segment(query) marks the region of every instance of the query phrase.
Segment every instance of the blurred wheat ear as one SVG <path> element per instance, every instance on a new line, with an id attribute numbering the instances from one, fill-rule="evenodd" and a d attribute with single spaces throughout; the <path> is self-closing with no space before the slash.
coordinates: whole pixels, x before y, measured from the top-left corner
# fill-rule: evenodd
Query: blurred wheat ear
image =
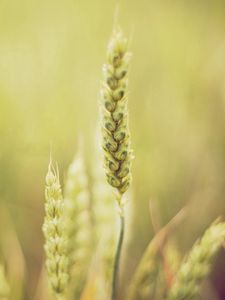
<path id="1" fill-rule="evenodd" d="M 225 239 L 225 222 L 220 222 L 217 219 L 206 231 L 203 236 L 201 240 L 197 241 L 196 243 L 192 248 L 188 256 L 186 257 L 179 270 L 170 291 L 169 291 L 167 299 L 170 300 L 185 299 L 183 300 L 189 299 L 195 296 L 199 291 L 200 285 L 209 273 L 213 258 L 214 258 L 220 248 L 223 244 Z"/>
<path id="2" fill-rule="evenodd" d="M 102 150 L 100 146 L 100 136 L 98 130 L 94 140 L 95 148 L 92 166 L 92 185 L 91 189 L 92 199 L 92 205 L 94 217 L 94 222 L 96 251 L 91 268 L 91 274 L 89 281 L 96 283 L 96 291 L 95 293 L 96 297 L 92 300 L 104 300 L 109 298 L 111 288 L 112 274 L 112 268 L 114 256 L 114 250 L 116 247 L 116 233 L 118 228 L 117 215 L 115 208 L 114 195 L 112 192 L 111 187 L 106 183 L 102 159 Z M 98 272 L 96 274 L 96 268 L 98 268 Z M 95 280 L 92 280 L 94 276 Z"/>
<path id="3" fill-rule="evenodd" d="M 76 299 L 80 297 L 83 288 L 88 274 L 92 254 L 92 250 L 91 246 L 93 241 L 92 236 L 91 224 L 90 203 L 90 199 L 88 182 L 82 150 L 82 148 L 80 148 L 72 163 L 70 165 L 68 169 L 65 185 L 64 198 L 65 196 L 65 207 L 64 216 L 65 230 L 68 241 L 68 254 L 70 258 L 71 287 L 73 295 Z"/>
<path id="4" fill-rule="evenodd" d="M 171 233 L 180 223 L 183 219 L 185 215 L 185 211 L 183 208 L 174 218 L 158 232 L 149 244 L 142 257 L 132 278 L 131 281 L 126 300 L 147 299 L 154 299 L 156 293 L 157 281 L 160 270 L 162 266 L 162 252 L 167 239 Z"/>

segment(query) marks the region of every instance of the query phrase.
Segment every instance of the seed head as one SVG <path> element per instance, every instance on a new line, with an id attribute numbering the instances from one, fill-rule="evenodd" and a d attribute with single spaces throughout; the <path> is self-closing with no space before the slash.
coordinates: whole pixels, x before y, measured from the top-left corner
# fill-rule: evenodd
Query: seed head
<path id="1" fill-rule="evenodd" d="M 69 279 L 69 273 L 68 269 L 69 265 L 68 253 L 67 240 L 64 234 L 64 226 L 62 218 L 63 214 L 64 205 L 61 188 L 59 180 L 59 176 L 58 172 L 54 168 L 51 161 L 50 162 L 46 178 L 45 199 L 46 197 L 45 208 L 45 217 L 43 227 L 42 227 L 45 239 L 45 243 L 44 247 L 46 255 L 46 265 L 48 276 L 49 284 L 53 292 L 57 298 L 64 293 L 67 287 Z"/>
<path id="2" fill-rule="evenodd" d="M 156 292 L 158 278 L 161 274 L 160 269 L 162 265 L 162 252 L 165 246 L 166 241 L 168 237 L 174 229 L 178 226 L 185 216 L 185 209 L 180 210 L 165 226 L 161 228 L 150 242 L 141 259 L 139 263 L 131 281 L 130 287 L 128 291 L 128 300 L 145 299 L 153 299 Z M 162 284 L 160 284 L 162 291 Z"/>
<path id="3" fill-rule="evenodd" d="M 75 293 L 77 298 L 79 297 L 87 274 L 91 255 L 91 249 L 90 247 L 92 239 L 91 232 L 90 200 L 88 189 L 88 179 L 87 177 L 82 154 L 79 152 L 69 167 L 65 187 L 65 214 L 64 216 L 65 230 L 68 237 L 68 245 L 70 261 L 70 268 L 73 276 L 73 280 L 75 287 Z"/>
<path id="4" fill-rule="evenodd" d="M 179 270 L 176 277 L 173 285 L 170 291 L 167 300 L 173 300 L 180 299 L 184 300 L 192 298 L 195 294 L 199 291 L 200 285 L 204 278 L 208 275 L 210 271 L 210 267 L 213 259 L 222 245 L 225 239 L 225 222 L 218 223 L 216 220 L 206 231 L 201 240 L 196 243 L 191 250 L 190 253 L 184 261 Z"/>
<path id="5" fill-rule="evenodd" d="M 104 157 L 104 161 L 107 180 L 112 187 L 116 188 L 120 195 L 126 192 L 131 182 L 131 162 L 132 158 L 130 146 L 130 136 L 128 124 L 127 96 L 128 74 L 128 69 L 131 56 L 130 52 L 127 51 L 127 39 L 125 38 L 120 30 L 116 30 L 113 34 L 108 46 L 107 57 L 107 61 L 103 68 L 103 75 L 104 77 L 101 90 L 102 123 Z"/>

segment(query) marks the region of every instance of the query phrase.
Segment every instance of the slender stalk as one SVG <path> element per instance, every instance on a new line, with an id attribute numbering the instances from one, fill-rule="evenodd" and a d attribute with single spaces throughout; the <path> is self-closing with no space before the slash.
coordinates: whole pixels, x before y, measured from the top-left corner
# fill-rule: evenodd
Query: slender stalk
<path id="1" fill-rule="evenodd" d="M 125 227 L 125 218 L 123 212 L 121 212 L 120 217 L 120 229 L 119 238 L 116 251 L 114 263 L 113 270 L 112 287 L 111 300 L 115 300 L 116 298 L 116 297 L 118 286 L 119 268 L 120 264 L 121 252 L 123 244 Z"/>

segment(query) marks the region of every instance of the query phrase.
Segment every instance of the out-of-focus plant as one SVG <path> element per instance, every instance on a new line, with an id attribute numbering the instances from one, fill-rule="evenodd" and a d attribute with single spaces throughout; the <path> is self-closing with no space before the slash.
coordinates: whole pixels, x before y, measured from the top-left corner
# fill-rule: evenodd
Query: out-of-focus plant
<path id="1" fill-rule="evenodd" d="M 212 261 L 224 242 L 225 236 L 225 223 L 217 220 L 207 229 L 203 236 L 201 240 L 197 241 L 195 245 L 192 248 L 189 254 L 185 259 L 177 273 L 176 277 L 167 297 L 168 300 L 185 299 L 183 300 L 190 299 L 198 293 L 200 284 L 205 278 L 209 274 L 211 266 Z"/>
<path id="2" fill-rule="evenodd" d="M 92 166 L 92 195 L 93 201 L 92 205 L 94 214 L 95 234 L 96 242 L 96 252 L 95 259 L 93 263 L 93 273 L 96 283 L 96 300 L 103 300 L 108 298 L 111 290 L 112 273 L 112 269 L 115 247 L 116 249 L 116 234 L 118 229 L 117 212 L 115 209 L 114 195 L 111 190 L 110 186 L 106 182 L 104 170 L 102 162 L 102 153 L 100 143 L 100 137 L 97 133 L 97 141 L 95 142 L 96 148 L 95 155 Z M 96 266 L 98 268 L 98 272 L 96 275 Z"/>
<path id="3" fill-rule="evenodd" d="M 81 294 L 88 272 L 92 252 L 91 247 L 92 237 L 91 226 L 90 203 L 90 197 L 88 187 L 88 182 L 83 155 L 81 149 L 80 149 L 68 169 L 64 192 L 65 202 L 64 220 L 66 233 L 68 241 L 68 254 L 70 258 L 70 267 L 72 275 L 72 285 L 74 288 L 73 294 L 75 298 L 79 298 Z"/>
<path id="4" fill-rule="evenodd" d="M 184 216 L 184 211 L 182 210 L 166 225 L 158 232 L 149 244 L 132 278 L 128 292 L 127 300 L 144 299 L 154 299 L 156 292 L 157 280 L 161 267 L 162 269 L 163 261 L 162 256 L 164 252 L 164 248 L 166 241 L 169 236 L 171 232 L 182 220 Z"/>
<path id="5" fill-rule="evenodd" d="M 0 300 L 8 300 L 9 298 L 10 290 L 9 285 L 6 278 L 5 273 L 5 271 L 3 265 L 0 265 Z"/>

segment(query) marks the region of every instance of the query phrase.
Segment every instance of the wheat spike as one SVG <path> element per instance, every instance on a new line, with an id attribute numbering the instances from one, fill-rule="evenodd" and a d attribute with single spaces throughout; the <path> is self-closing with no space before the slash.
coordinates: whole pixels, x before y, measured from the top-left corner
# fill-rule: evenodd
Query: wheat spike
<path id="1" fill-rule="evenodd" d="M 108 183 L 113 187 L 116 188 L 120 195 L 126 192 L 131 182 L 131 162 L 132 158 L 130 146 L 130 135 L 128 125 L 127 94 L 128 76 L 128 69 L 131 56 L 130 52 L 127 51 L 127 39 L 125 38 L 120 30 L 115 30 L 108 46 L 107 61 L 103 68 L 104 77 L 101 90 L 102 121 L 103 143 L 105 167 L 107 179 Z"/>
<path id="2" fill-rule="evenodd" d="M 128 290 L 128 295 L 127 300 L 147 299 L 151 299 L 155 296 L 158 276 L 159 275 L 159 271 L 162 265 L 161 262 L 161 256 L 166 240 L 169 235 L 177 226 L 182 221 L 185 216 L 186 210 L 182 209 L 156 234 L 149 244 L 142 257 L 132 278 L 130 286 Z"/>
<path id="3" fill-rule="evenodd" d="M 90 248 L 92 239 L 90 209 L 90 200 L 88 188 L 88 180 L 85 169 L 83 156 L 80 150 L 79 152 L 75 157 L 68 169 L 67 177 L 65 185 L 65 215 L 64 213 L 66 233 L 68 238 L 68 246 L 70 261 L 70 267 L 73 277 L 73 281 L 75 288 L 75 293 L 76 297 L 79 297 L 86 277 L 87 277 L 88 268 L 91 254 L 91 248 Z"/>
<path id="4" fill-rule="evenodd" d="M 190 299 L 198 293 L 200 286 L 201 282 L 206 278 L 210 271 L 210 267 L 213 259 L 222 245 L 225 239 L 225 222 L 220 223 L 216 221 L 207 229 L 201 240 L 197 241 L 191 250 L 189 254 L 182 264 L 177 274 L 176 278 L 168 295 L 167 300 L 176 300 L 178 299 L 183 300 Z"/>
<path id="5" fill-rule="evenodd" d="M 45 243 L 44 247 L 46 255 L 46 264 L 49 284 L 54 294 L 56 299 L 63 299 L 65 294 L 69 279 L 69 269 L 68 271 L 69 264 L 68 253 L 67 240 L 64 233 L 63 214 L 64 205 L 61 188 L 59 180 L 58 168 L 56 172 L 53 166 L 51 161 L 50 161 L 46 178 L 45 199 L 46 197 L 45 208 L 45 217 L 43 227 L 43 231 L 45 239 Z"/>

